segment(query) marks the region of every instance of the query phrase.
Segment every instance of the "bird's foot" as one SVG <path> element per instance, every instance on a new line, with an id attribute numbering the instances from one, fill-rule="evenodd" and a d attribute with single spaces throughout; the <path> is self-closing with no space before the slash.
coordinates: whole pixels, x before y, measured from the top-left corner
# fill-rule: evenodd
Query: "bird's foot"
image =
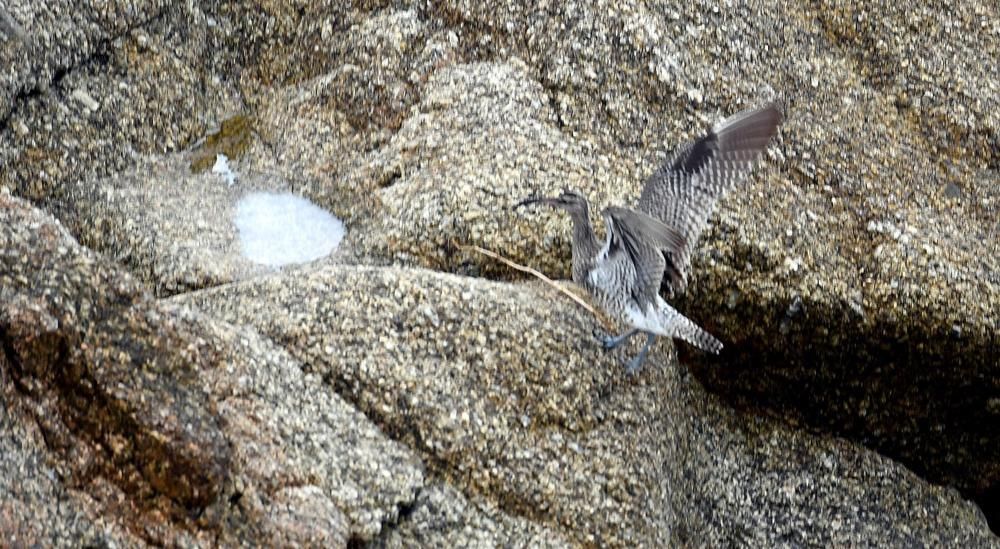
<path id="1" fill-rule="evenodd" d="M 617 344 L 615 336 L 603 332 L 600 328 L 596 328 L 592 331 L 594 336 L 600 343 L 605 350 L 609 350 L 614 348 Z"/>
<path id="2" fill-rule="evenodd" d="M 642 354 L 636 356 L 632 359 L 627 362 L 626 367 L 626 375 L 631 376 L 636 375 L 642 367 L 645 361 L 645 356 Z"/>
<path id="3" fill-rule="evenodd" d="M 600 342 L 605 350 L 611 350 L 618 346 L 620 343 L 615 336 L 605 335 L 599 337 Z"/>
<path id="4" fill-rule="evenodd" d="M 632 329 L 618 336 L 614 336 L 603 334 L 599 334 L 595 332 L 595 334 L 602 345 L 607 350 L 614 349 L 630 338 L 639 331 L 635 329 Z"/>
<path id="5" fill-rule="evenodd" d="M 651 333 L 646 333 L 646 340 L 640 352 L 627 363 L 626 368 L 626 374 L 629 376 L 635 375 L 641 368 L 645 361 L 651 346 L 654 341 L 656 336 Z"/>

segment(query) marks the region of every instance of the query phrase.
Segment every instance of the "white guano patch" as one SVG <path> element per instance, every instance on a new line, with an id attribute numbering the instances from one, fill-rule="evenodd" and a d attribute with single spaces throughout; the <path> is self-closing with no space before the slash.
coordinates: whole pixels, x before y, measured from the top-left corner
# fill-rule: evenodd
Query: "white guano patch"
<path id="1" fill-rule="evenodd" d="M 256 263 L 274 267 L 307 262 L 326 256 L 338 246 L 345 234 L 345 227 L 342 221 L 308 200 L 290 193 L 255 192 L 247 195 L 238 202 L 235 221 L 239 234 L 242 252 L 246 258 Z"/>
<path id="2" fill-rule="evenodd" d="M 227 185 L 231 186 L 235 183 L 236 175 L 231 169 L 228 163 L 228 157 L 223 154 L 217 154 L 216 160 L 211 170 L 212 173 L 219 175 L 227 182 Z"/>

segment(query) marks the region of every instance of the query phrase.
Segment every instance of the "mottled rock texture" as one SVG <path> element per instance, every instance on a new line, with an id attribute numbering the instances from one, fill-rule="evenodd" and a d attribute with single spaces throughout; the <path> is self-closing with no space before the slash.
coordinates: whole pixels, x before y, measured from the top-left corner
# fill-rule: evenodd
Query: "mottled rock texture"
<path id="1" fill-rule="evenodd" d="M 82 221 L 77 226 L 81 242 L 113 258 L 124 265 L 139 278 L 150 281 L 155 293 L 163 295 L 212 286 L 271 272 L 271 268 L 254 263 L 243 256 L 240 238 L 233 222 L 219 222 L 236 218 L 240 198 L 254 191 L 286 191 L 295 187 L 279 173 L 257 174 L 240 173 L 237 184 L 229 185 L 223 175 L 208 172 L 192 174 L 186 156 L 176 154 L 148 160 L 124 173 L 84 183 L 72 191 L 74 215 Z M 239 163 L 234 162 L 232 168 L 238 170 Z"/>
<path id="2" fill-rule="evenodd" d="M 26 544 L 339 544 L 710 545 L 996 545 L 969 497 L 1000 525 L 1000 211 L 1000 68 L 996 51 L 1000 14 L 991 2 L 886 4 L 771 0 L 754 4 L 498 2 L 36 2 L 13 0 L 0 7 L 0 384 L 5 405 L 0 430 L 0 536 Z M 721 203 L 695 257 L 691 286 L 677 306 L 722 339 L 727 352 L 713 361 L 661 341 L 650 365 L 638 379 L 624 379 L 618 354 L 604 354 L 593 342 L 594 321 L 549 289 L 460 245 L 481 245 L 560 278 L 569 275 L 568 222 L 546 212 L 509 210 L 521 197 L 575 187 L 595 205 L 630 204 L 658 161 L 723 116 L 769 98 L 783 104 L 786 122 L 755 176 Z M 258 189 L 297 191 L 346 219 L 349 232 L 341 251 L 325 261 L 268 275 L 239 256 L 230 216 L 240 195 Z M 226 152 L 240 176 L 232 189 L 203 169 L 216 152 Z"/>
<path id="3" fill-rule="evenodd" d="M 129 534 L 152 543 L 270 540 L 271 544 L 336 543 L 371 539 L 413 499 L 423 483 L 423 465 L 408 449 L 392 441 L 284 351 L 252 331 L 221 323 L 168 303 L 157 301 L 118 266 L 78 245 L 55 220 L 16 198 L 0 196 L 0 292 L 0 339 L 5 401 L 22 414 L 30 450 L 47 452 L 56 476 L 72 495 L 70 502 L 92 500 L 89 531 L 107 521 L 125 520 Z M 68 512 L 52 525 L 51 533 L 35 533 L 32 516 L 21 511 L 1 528 L 41 539 L 62 540 L 61 528 L 79 528 Z M 20 487 L 27 503 L 40 496 Z M 4 477 L 6 492 L 19 477 Z M 39 447 L 36 431 L 44 437 L 44 448 Z M 24 463 L 38 461 L 27 452 Z"/>
<path id="4" fill-rule="evenodd" d="M 467 494 L 491 501 L 505 512 L 560 530 L 572 544 L 625 546 L 817 544 L 821 545 L 996 544 L 979 509 L 950 489 L 929 485 L 895 462 L 841 440 L 806 434 L 771 420 L 734 411 L 709 394 L 677 363 L 671 344 L 659 344 L 650 364 L 637 379 L 625 376 L 622 355 L 638 349 L 606 353 L 591 334 L 601 327 L 588 313 L 544 284 L 514 285 L 409 268 L 330 266 L 319 269 L 235 284 L 172 298 L 230 323 L 242 318 L 308 365 L 387 432 L 419 453 L 432 472 Z"/>

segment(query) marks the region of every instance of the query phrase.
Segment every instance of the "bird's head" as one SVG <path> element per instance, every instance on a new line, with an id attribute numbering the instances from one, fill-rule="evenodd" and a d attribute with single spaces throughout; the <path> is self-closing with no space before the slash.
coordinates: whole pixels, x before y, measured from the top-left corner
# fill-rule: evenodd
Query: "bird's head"
<path id="1" fill-rule="evenodd" d="M 514 206 L 515 209 L 524 206 L 535 204 L 542 204 L 554 208 L 562 209 L 572 214 L 577 213 L 586 214 L 588 206 L 586 198 L 579 193 L 566 189 L 559 195 L 555 197 L 532 197 L 522 200 Z"/>

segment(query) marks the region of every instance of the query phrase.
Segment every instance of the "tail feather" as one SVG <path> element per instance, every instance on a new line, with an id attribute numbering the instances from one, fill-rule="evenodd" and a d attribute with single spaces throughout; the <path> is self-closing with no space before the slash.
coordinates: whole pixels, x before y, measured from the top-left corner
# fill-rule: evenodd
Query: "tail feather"
<path id="1" fill-rule="evenodd" d="M 705 351 L 717 354 L 723 349 L 723 343 L 665 302 L 661 302 L 659 310 L 661 334 L 669 337 L 678 338 Z"/>

